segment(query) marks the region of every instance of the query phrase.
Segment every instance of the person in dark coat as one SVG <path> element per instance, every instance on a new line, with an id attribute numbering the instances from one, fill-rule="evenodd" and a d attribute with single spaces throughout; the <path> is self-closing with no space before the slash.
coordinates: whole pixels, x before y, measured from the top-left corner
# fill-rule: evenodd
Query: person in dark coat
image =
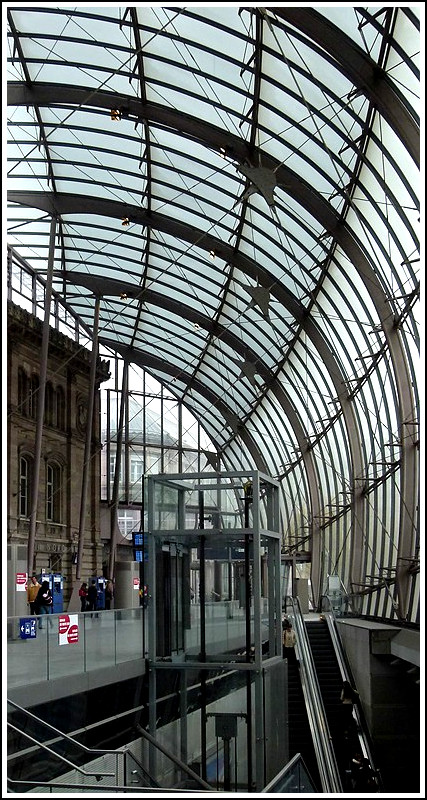
<path id="1" fill-rule="evenodd" d="M 51 592 L 49 586 L 49 582 L 46 580 L 42 582 L 35 602 L 35 606 L 38 610 L 39 618 L 38 625 L 39 629 L 43 629 L 42 617 L 43 615 L 52 613 L 53 604 L 53 600 Z"/>
<path id="2" fill-rule="evenodd" d="M 106 584 L 105 591 L 105 609 L 110 611 L 111 607 L 111 603 L 113 599 L 114 592 L 113 591 L 113 582 L 109 579 Z"/>
<path id="3" fill-rule="evenodd" d="M 95 580 L 92 580 L 91 584 L 88 589 L 86 611 L 97 611 L 98 596 L 98 592 Z"/>

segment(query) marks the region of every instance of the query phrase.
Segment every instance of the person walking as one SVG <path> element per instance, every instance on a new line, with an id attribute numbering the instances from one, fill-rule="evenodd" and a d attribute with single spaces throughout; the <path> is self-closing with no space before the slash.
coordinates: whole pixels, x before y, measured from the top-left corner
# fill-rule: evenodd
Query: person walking
<path id="1" fill-rule="evenodd" d="M 340 698 L 344 730 L 349 732 L 354 725 L 353 714 L 353 706 L 359 696 L 357 690 L 353 688 L 348 680 L 343 680 L 340 696 Z"/>
<path id="2" fill-rule="evenodd" d="M 106 584 L 105 591 L 105 609 L 110 611 L 111 607 L 111 601 L 112 603 L 114 593 L 113 588 L 113 582 L 109 579 Z"/>
<path id="3" fill-rule="evenodd" d="M 96 611 L 98 602 L 98 592 L 95 580 L 92 580 L 91 584 L 88 589 L 87 600 L 87 604 L 86 611 Z"/>
<path id="4" fill-rule="evenodd" d="M 296 652 L 295 654 L 296 637 L 295 633 L 289 620 L 285 619 L 283 623 L 283 635 L 282 639 L 283 645 L 283 658 L 287 658 L 290 663 L 296 663 Z"/>
<path id="5" fill-rule="evenodd" d="M 87 604 L 88 590 L 87 583 L 83 582 L 79 590 L 79 594 L 81 605 L 81 612 L 85 612 L 86 610 Z"/>
<path id="6" fill-rule="evenodd" d="M 46 580 L 42 582 L 42 583 L 38 592 L 35 604 L 38 610 L 39 617 L 39 621 L 38 625 L 39 629 L 43 629 L 42 616 L 46 614 L 52 614 L 53 600 L 52 595 L 49 586 L 49 582 Z"/>
<path id="7" fill-rule="evenodd" d="M 36 615 L 39 613 L 36 605 L 36 601 L 39 590 L 41 588 L 41 584 L 38 582 L 37 577 L 33 574 L 27 588 L 27 600 L 30 607 L 30 612 L 32 615 Z"/>

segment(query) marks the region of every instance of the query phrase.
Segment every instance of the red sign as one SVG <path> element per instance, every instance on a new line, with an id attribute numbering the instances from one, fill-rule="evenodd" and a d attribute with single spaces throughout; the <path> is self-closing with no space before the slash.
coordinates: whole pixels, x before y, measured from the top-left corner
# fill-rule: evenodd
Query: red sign
<path id="1" fill-rule="evenodd" d="M 59 645 L 64 645 L 79 642 L 78 614 L 70 615 L 67 614 L 58 616 L 58 623 Z"/>
<path id="2" fill-rule="evenodd" d="M 19 591 L 26 591 L 27 587 L 27 573 L 16 573 L 16 590 Z"/>
<path id="3" fill-rule="evenodd" d="M 77 643 L 79 638 L 79 632 L 78 625 L 71 625 L 68 630 L 67 637 L 68 643 Z"/>
<path id="4" fill-rule="evenodd" d="M 67 615 L 63 616 L 60 616 L 58 620 L 58 628 L 59 634 L 65 634 L 67 631 L 70 625 L 70 617 Z"/>

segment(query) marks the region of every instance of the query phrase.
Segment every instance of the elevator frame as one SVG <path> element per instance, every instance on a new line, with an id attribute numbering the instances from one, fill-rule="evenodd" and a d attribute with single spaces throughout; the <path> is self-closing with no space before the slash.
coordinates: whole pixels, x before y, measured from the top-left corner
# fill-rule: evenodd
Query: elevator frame
<path id="1" fill-rule="evenodd" d="M 254 470 L 232 472 L 157 474 L 148 476 L 148 529 L 147 533 L 148 557 L 148 578 L 150 589 L 150 601 L 148 611 L 148 663 L 150 712 L 149 717 L 149 729 L 152 736 L 156 736 L 156 675 L 158 670 L 178 668 L 182 670 L 200 670 L 201 675 L 208 673 L 203 670 L 230 669 L 230 660 L 207 660 L 203 632 L 203 596 L 200 592 L 201 615 L 200 653 L 189 661 L 178 655 L 167 662 L 159 660 L 157 646 L 157 593 L 160 589 L 157 583 L 156 555 L 165 545 L 175 547 L 200 547 L 200 580 L 203 585 L 203 554 L 205 541 L 220 541 L 223 535 L 228 540 L 244 541 L 246 568 L 249 561 L 247 554 L 251 547 L 252 569 L 252 610 L 248 584 L 246 587 L 246 661 L 233 663 L 232 670 L 246 671 L 248 691 L 248 780 L 251 790 L 260 791 L 265 784 L 265 748 L 263 680 L 262 673 L 267 668 L 276 666 L 282 659 L 282 612 L 280 574 L 281 548 L 281 535 L 279 529 L 279 483 L 268 475 Z M 268 623 L 268 656 L 263 658 L 262 646 L 261 603 L 261 539 L 268 542 L 267 573 Z M 176 491 L 175 528 L 157 528 L 160 510 L 156 497 L 159 487 L 167 487 Z M 240 520 L 236 517 L 239 527 L 223 528 L 221 497 L 224 490 L 235 492 L 241 508 Z M 203 497 L 205 491 L 215 492 L 217 499 L 217 527 L 204 528 Z M 186 495 L 197 492 L 200 512 L 197 528 L 186 528 Z M 156 774 L 156 752 L 152 746 L 149 757 L 151 774 Z M 253 724 L 249 700 L 252 679 L 254 683 L 254 695 Z M 253 613 L 253 641 L 249 655 L 250 617 Z M 202 751 L 207 746 L 201 730 Z M 182 741 L 181 752 L 185 754 L 186 746 Z M 256 762 L 252 765 L 252 749 Z"/>

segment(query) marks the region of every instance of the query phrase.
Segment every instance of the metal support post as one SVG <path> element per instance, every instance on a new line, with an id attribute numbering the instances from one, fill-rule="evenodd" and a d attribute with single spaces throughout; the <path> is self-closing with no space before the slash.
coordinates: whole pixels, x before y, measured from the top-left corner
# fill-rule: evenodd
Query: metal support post
<path id="1" fill-rule="evenodd" d="M 98 296 L 95 301 L 94 314 L 90 376 L 88 399 L 88 405 L 87 424 L 84 457 L 82 483 L 78 546 L 76 572 L 76 580 L 80 579 L 82 564 L 84 545 L 84 540 L 85 522 L 87 502 L 87 491 L 91 461 L 91 454 L 93 419 L 96 378 L 96 371 L 98 355 L 98 337 L 100 305 L 100 299 Z"/>
<path id="2" fill-rule="evenodd" d="M 36 435 L 34 454 L 31 504 L 27 556 L 27 567 L 28 577 L 33 573 L 37 517 L 40 470 L 44 415 L 49 333 L 50 313 L 55 244 L 56 220 L 52 216 L 50 227 L 48 262 L 45 290 L 44 317 L 40 363 L 40 369 L 37 410 Z"/>
<path id="3" fill-rule="evenodd" d="M 110 545 L 109 576 L 111 580 L 114 575 L 117 540 L 116 532 L 117 524 L 117 514 L 119 490 L 120 469 L 121 463 L 122 445 L 124 422 L 124 413 L 128 389 L 128 362 L 124 360 L 123 367 L 122 392 L 121 398 L 120 413 L 117 434 L 116 460 L 113 489 L 112 503 L 110 511 Z"/>

